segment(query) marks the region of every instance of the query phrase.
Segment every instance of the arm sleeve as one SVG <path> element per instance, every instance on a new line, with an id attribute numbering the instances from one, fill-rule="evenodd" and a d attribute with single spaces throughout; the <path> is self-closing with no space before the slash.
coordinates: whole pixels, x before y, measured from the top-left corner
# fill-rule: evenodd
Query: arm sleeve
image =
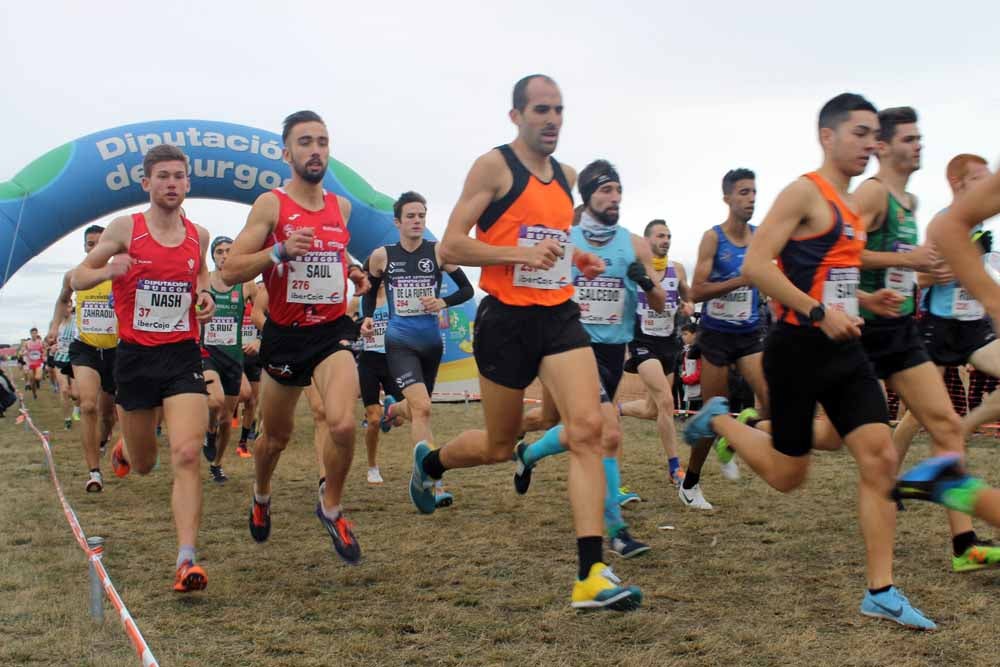
<path id="1" fill-rule="evenodd" d="M 369 278 L 370 288 L 366 293 L 362 295 L 361 302 L 362 319 L 372 317 L 376 308 L 377 295 L 382 280 L 382 276 L 376 277 L 369 273 L 368 278 Z"/>
<path id="2" fill-rule="evenodd" d="M 472 298 L 474 294 L 474 290 L 465 273 L 460 267 L 448 273 L 455 283 L 459 290 L 443 298 L 443 300 L 448 308 L 465 302 Z"/>

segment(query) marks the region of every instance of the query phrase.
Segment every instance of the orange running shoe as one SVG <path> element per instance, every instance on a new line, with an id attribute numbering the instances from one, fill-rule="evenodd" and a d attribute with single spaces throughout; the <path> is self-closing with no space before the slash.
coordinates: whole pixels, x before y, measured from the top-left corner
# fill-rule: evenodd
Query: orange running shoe
<path id="1" fill-rule="evenodd" d="M 252 454 L 248 448 L 246 444 L 241 442 L 237 445 L 236 452 L 240 458 L 252 458 Z"/>
<path id="2" fill-rule="evenodd" d="M 114 474 L 119 478 L 123 478 L 129 474 L 130 470 L 130 465 L 124 457 L 124 442 L 123 438 L 119 438 L 112 451 L 111 462 Z"/>
<path id="3" fill-rule="evenodd" d="M 241 428 L 241 419 L 235 416 L 231 418 L 231 428 L 237 429 L 236 428 Z"/>
<path id="4" fill-rule="evenodd" d="M 202 590 L 207 587 L 207 575 L 203 569 L 189 560 L 184 560 L 176 570 L 173 591 L 183 593 Z"/>

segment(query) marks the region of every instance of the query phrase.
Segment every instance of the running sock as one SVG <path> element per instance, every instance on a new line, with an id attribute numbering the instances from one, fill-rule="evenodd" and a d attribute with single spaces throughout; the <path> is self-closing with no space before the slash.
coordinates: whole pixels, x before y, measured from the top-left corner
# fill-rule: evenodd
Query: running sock
<path id="1" fill-rule="evenodd" d="M 100 473 L 100 468 L 93 468 L 88 471 L 91 473 Z M 974 533 L 973 534 L 974 536 Z"/>
<path id="2" fill-rule="evenodd" d="M 868 592 L 872 595 L 877 595 L 886 592 L 892 588 L 892 585 L 889 585 L 875 589 L 868 588 Z"/>
<path id="3" fill-rule="evenodd" d="M 189 561 L 194 564 L 196 556 L 194 545 L 180 545 L 178 553 L 176 567 L 179 567 L 185 561 Z"/>
<path id="4" fill-rule="evenodd" d="M 975 531 L 967 531 L 953 536 L 952 540 L 954 555 L 957 556 L 961 556 L 970 548 L 975 544 L 977 537 Z"/>
<path id="5" fill-rule="evenodd" d="M 270 498 L 270 494 L 259 494 L 256 490 L 256 484 L 254 484 L 254 488 L 253 493 L 255 501 L 260 504 L 265 504 L 269 503 Z"/>
<path id="6" fill-rule="evenodd" d="M 440 449 L 434 449 L 424 458 L 422 466 L 425 473 L 432 478 L 436 480 L 440 480 L 446 470 L 440 460 Z"/>
<path id="7" fill-rule="evenodd" d="M 591 567 L 597 563 L 603 562 L 603 539 L 599 536 L 577 537 L 578 557 L 579 566 L 578 573 L 578 578 L 581 582 L 588 577 Z"/>
<path id="8" fill-rule="evenodd" d="M 527 447 L 524 452 L 523 457 L 524 464 L 528 466 L 532 466 L 542 459 L 546 457 L 566 451 L 566 448 L 560 442 L 560 435 L 564 428 L 564 425 L 558 425 L 545 432 L 541 438 Z"/>
<path id="9" fill-rule="evenodd" d="M 605 526 L 609 537 L 613 537 L 621 528 L 625 526 L 618 501 L 619 497 L 619 488 L 621 484 L 617 457 L 608 457 L 603 459 L 606 485 L 604 504 L 604 510 Z"/>
<path id="10" fill-rule="evenodd" d="M 686 471 L 682 486 L 685 490 L 689 490 L 694 488 L 699 482 L 700 478 L 700 473 L 696 472 L 692 472 L 690 470 Z"/>
<path id="11" fill-rule="evenodd" d="M 251 430 L 245 427 L 242 427 L 241 430 L 240 442 L 246 442 L 248 439 L 250 431 Z"/>
<path id="12" fill-rule="evenodd" d="M 671 476 L 680 468 L 679 457 L 669 457 L 668 462 L 669 472 Z"/>
<path id="13" fill-rule="evenodd" d="M 323 505 L 322 501 L 320 501 L 321 510 L 324 516 L 331 521 L 336 521 L 340 516 L 342 512 L 342 506 L 338 505 L 332 508 L 328 509 Z"/>

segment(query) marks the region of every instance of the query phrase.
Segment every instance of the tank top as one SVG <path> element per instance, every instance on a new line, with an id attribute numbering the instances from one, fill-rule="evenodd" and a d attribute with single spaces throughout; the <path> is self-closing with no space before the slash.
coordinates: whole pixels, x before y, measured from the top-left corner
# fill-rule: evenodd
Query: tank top
<path id="1" fill-rule="evenodd" d="M 133 260 L 133 265 L 125 275 L 113 282 L 113 301 L 119 325 L 119 336 L 124 342 L 148 346 L 154 346 L 190 340 L 197 341 L 199 333 L 195 315 L 197 280 L 201 267 L 201 249 L 197 230 L 189 219 L 182 218 L 185 235 L 180 245 L 172 247 L 163 246 L 155 240 L 149 230 L 143 213 L 132 214 L 133 229 L 128 251 Z"/>
<path id="2" fill-rule="evenodd" d="M 869 231 L 865 249 L 877 252 L 910 252 L 918 246 L 918 233 L 914 213 L 907 208 L 890 192 L 888 198 L 885 220 L 878 230 Z M 899 293 L 905 300 L 900 306 L 900 315 L 905 316 L 914 314 L 914 293 L 916 286 L 916 272 L 911 269 L 895 267 L 885 269 L 869 270 L 862 270 L 859 289 L 871 293 L 887 287 Z M 882 318 L 861 307 L 861 315 L 867 320 L 891 320 L 896 318 Z"/>
<path id="3" fill-rule="evenodd" d="M 950 282 L 938 285 L 932 285 L 923 291 L 922 300 L 922 309 L 938 317 L 963 321 L 977 321 L 986 318 L 985 307 L 955 280 Z M 978 225 L 970 232 L 973 234 L 982 229 L 982 225 Z"/>
<path id="4" fill-rule="evenodd" d="M 591 245 L 585 239 L 581 227 L 577 226 L 570 230 L 570 239 L 573 245 L 598 255 L 606 264 L 606 271 L 590 281 L 573 266 L 574 299 L 580 306 L 580 320 L 591 339 L 594 343 L 617 344 L 632 341 L 634 326 L 631 314 L 636 311 L 637 297 L 637 284 L 627 277 L 628 265 L 637 260 L 631 235 L 626 229 L 620 228 L 608 243 L 602 246 Z"/>
<path id="5" fill-rule="evenodd" d="M 345 314 L 347 305 L 346 286 L 348 269 L 347 252 L 350 235 L 341 214 L 337 196 L 324 190 L 324 207 L 317 211 L 308 210 L 296 203 L 281 187 L 272 191 L 279 200 L 278 221 L 265 246 L 269 248 L 276 243 L 285 241 L 295 229 L 312 228 L 315 233 L 312 250 L 304 256 L 283 263 L 280 270 L 274 264 L 263 271 L 264 281 L 269 297 L 269 320 L 281 326 L 311 326 L 336 320 Z"/>
<path id="6" fill-rule="evenodd" d="M 704 305 L 699 325 L 707 329 L 720 332 L 744 333 L 754 331 L 760 327 L 759 292 L 754 286 L 743 286 L 707 301 Z M 738 277 L 742 269 L 747 247 L 735 245 L 724 232 L 722 225 L 715 225 L 713 229 L 717 237 L 717 246 L 708 282 L 721 282 Z M 755 232 L 756 226 L 748 225 L 751 236 Z"/>
<path id="7" fill-rule="evenodd" d="M 843 200 L 835 188 L 815 171 L 805 175 L 819 190 L 830 206 L 833 222 L 827 230 L 809 237 L 789 240 L 778 257 L 778 267 L 796 287 L 822 303 L 829 310 L 838 309 L 854 316 L 859 315 L 857 293 L 860 274 L 861 256 L 866 240 L 866 233 L 862 220 Z M 805 326 L 812 326 L 807 317 L 799 314 L 772 299 L 776 321 Z"/>
<path id="8" fill-rule="evenodd" d="M 113 301 L 112 280 L 107 280 L 89 289 L 76 291 L 76 324 L 78 340 L 97 349 L 109 349 L 114 347 L 118 344 L 117 323 Z"/>
<path id="9" fill-rule="evenodd" d="M 547 238 L 555 239 L 563 246 L 564 254 L 550 270 L 535 269 L 523 264 L 483 266 L 481 270 L 480 288 L 505 304 L 516 306 L 538 305 L 551 306 L 566 302 L 573 296 L 572 275 L 572 249 L 568 238 L 573 216 L 573 198 L 563 170 L 555 158 L 549 157 L 554 179 L 547 183 L 541 181 L 522 164 L 508 144 L 497 147 L 511 172 L 513 181 L 510 191 L 498 200 L 491 202 L 477 222 L 476 239 L 493 246 L 520 247 L 532 246 Z"/>
<path id="10" fill-rule="evenodd" d="M 35 367 L 42 364 L 45 356 L 45 347 L 44 340 L 34 341 L 36 340 L 29 339 L 26 344 L 26 359 L 29 365 L 30 366 Z"/>
<path id="11" fill-rule="evenodd" d="M 216 306 L 212 319 L 205 323 L 202 328 L 202 345 L 207 348 L 211 347 L 224 353 L 232 359 L 242 362 L 244 354 L 242 330 L 243 320 L 248 303 L 244 300 L 242 284 L 238 284 L 225 291 L 217 291 L 211 284 L 209 288 L 215 300 Z"/>
<path id="12" fill-rule="evenodd" d="M 386 332 L 389 321 L 389 310 L 386 302 L 381 305 L 377 306 L 372 316 L 374 331 L 371 336 L 362 336 L 362 351 L 383 354 L 385 353 L 385 342 Z"/>
<path id="13" fill-rule="evenodd" d="M 675 323 L 676 314 L 680 306 L 680 300 L 678 286 L 679 282 L 675 266 L 669 262 L 660 283 L 666 294 L 664 310 L 661 314 L 650 307 L 645 293 L 639 289 L 636 309 L 634 338 L 639 339 L 644 337 L 665 338 L 676 336 Z"/>
<path id="14" fill-rule="evenodd" d="M 59 327 L 57 337 L 57 347 L 55 355 L 56 362 L 64 363 L 69 361 L 69 348 L 71 344 L 76 337 L 76 323 L 74 319 L 69 319 Z"/>
<path id="15" fill-rule="evenodd" d="M 420 299 L 427 296 L 438 297 L 441 287 L 441 271 L 436 258 L 436 241 L 423 240 L 419 247 L 412 252 L 408 252 L 399 244 L 385 246 L 387 261 L 385 273 L 386 283 L 386 301 L 388 306 L 389 320 L 385 334 L 387 340 L 416 344 L 440 344 L 440 337 L 437 313 L 426 313 Z"/>

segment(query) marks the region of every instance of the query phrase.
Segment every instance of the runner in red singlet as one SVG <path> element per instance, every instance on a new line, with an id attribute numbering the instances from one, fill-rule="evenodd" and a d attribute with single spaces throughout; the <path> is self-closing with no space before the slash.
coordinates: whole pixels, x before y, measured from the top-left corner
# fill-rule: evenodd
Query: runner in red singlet
<path id="1" fill-rule="evenodd" d="M 46 347 L 45 342 L 40 336 L 37 328 L 33 327 L 30 331 L 30 337 L 25 344 L 26 357 L 31 389 L 34 398 L 37 399 L 37 393 L 43 376 L 46 353 Z"/>
<path id="2" fill-rule="evenodd" d="M 115 372 L 118 404 L 121 408 L 123 437 L 114 448 L 111 461 L 116 475 L 122 478 L 133 468 L 142 475 L 152 470 L 157 461 L 156 408 L 161 406 L 168 429 L 171 462 L 174 474 L 172 504 L 179 545 L 174 590 L 180 592 L 205 589 L 208 576 L 196 562 L 195 547 L 201 511 L 200 451 L 207 426 L 207 400 L 198 341 L 199 323 L 211 319 L 216 307 L 210 293 L 205 258 L 209 242 L 208 231 L 185 218 L 180 207 L 190 187 L 187 156 L 175 146 L 162 145 L 152 148 L 144 157 L 142 186 L 150 195 L 150 207 L 145 212 L 116 218 L 71 277 L 72 289 L 85 290 L 111 278 L 119 335 Z"/>
<path id="3" fill-rule="evenodd" d="M 357 325 L 347 314 L 347 282 L 350 278 L 359 294 L 368 290 L 367 276 L 360 266 L 349 264 L 348 246 L 351 205 L 347 199 L 325 191 L 322 186 L 329 158 L 329 135 L 323 120 L 313 111 L 300 111 L 284 119 L 284 158 L 293 168 L 289 184 L 258 197 L 223 269 L 223 279 L 230 284 L 250 280 L 263 273 L 268 301 L 268 318 L 262 329 L 259 355 L 264 372 L 261 389 L 261 418 L 265 428 L 255 445 L 256 478 L 249 520 L 250 535 L 259 543 L 268 539 L 271 525 L 270 514 L 271 477 L 279 457 L 291 438 L 295 405 L 303 389 L 313 383 L 322 399 L 325 424 L 331 435 L 324 452 L 325 478 L 315 512 L 332 539 L 336 552 L 348 563 L 358 563 L 361 549 L 341 509 L 343 486 L 353 457 L 355 432 L 354 402 L 358 395 L 358 377 L 351 346 L 357 335 Z"/>

